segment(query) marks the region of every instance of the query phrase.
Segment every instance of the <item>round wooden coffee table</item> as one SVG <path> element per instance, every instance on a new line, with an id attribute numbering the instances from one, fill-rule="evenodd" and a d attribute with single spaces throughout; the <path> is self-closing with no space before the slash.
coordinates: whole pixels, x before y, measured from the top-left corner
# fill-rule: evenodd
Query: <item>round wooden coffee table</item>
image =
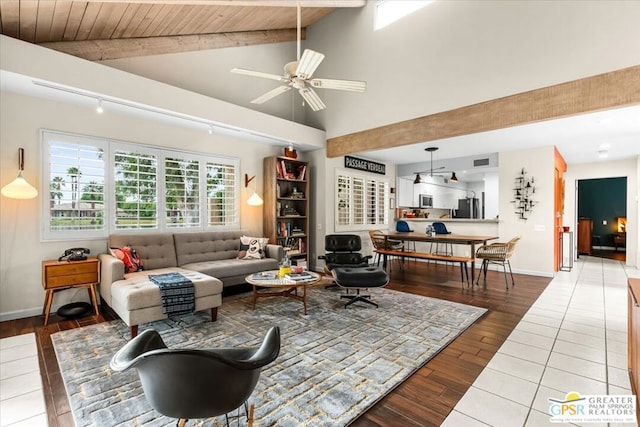
<path id="1" fill-rule="evenodd" d="M 254 311 L 257 298 L 280 296 L 295 299 L 303 302 L 304 310 L 304 314 L 307 315 L 307 288 L 321 283 L 323 280 L 321 274 L 309 271 L 304 273 L 310 276 L 294 280 L 287 278 L 279 278 L 277 270 L 252 274 L 246 277 L 245 281 L 253 286 L 253 307 Z M 258 292 L 258 288 L 268 288 L 273 290 Z M 302 295 L 298 295 L 298 288 L 302 288 Z"/>

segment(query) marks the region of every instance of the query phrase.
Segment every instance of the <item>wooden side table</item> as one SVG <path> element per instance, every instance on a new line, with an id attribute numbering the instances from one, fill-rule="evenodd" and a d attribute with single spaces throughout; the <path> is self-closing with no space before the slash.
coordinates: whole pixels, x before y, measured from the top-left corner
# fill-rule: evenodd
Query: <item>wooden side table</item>
<path id="1" fill-rule="evenodd" d="M 88 258 L 87 260 L 77 261 L 64 261 L 50 260 L 42 262 L 42 284 L 46 292 L 43 310 L 43 315 L 45 316 L 44 325 L 47 325 L 55 292 L 71 288 L 86 288 L 95 311 L 96 315 L 99 315 L 99 310 L 96 291 L 94 285 L 100 282 L 100 261 L 96 258 Z"/>

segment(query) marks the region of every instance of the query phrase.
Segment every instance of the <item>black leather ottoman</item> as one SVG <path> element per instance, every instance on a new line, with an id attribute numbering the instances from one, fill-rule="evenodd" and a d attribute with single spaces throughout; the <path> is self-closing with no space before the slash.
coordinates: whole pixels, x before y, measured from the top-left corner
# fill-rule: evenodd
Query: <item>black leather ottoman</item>
<path id="1" fill-rule="evenodd" d="M 361 289 L 386 286 L 389 281 L 389 277 L 385 270 L 380 267 L 369 266 L 365 267 L 354 268 L 344 267 L 336 268 L 331 271 L 335 281 L 340 287 L 347 289 L 347 294 L 341 295 L 341 299 L 349 299 L 344 308 L 358 301 L 361 301 L 378 307 L 378 305 L 371 300 L 371 295 L 364 295 L 360 293 Z M 348 293 L 350 289 L 355 289 L 357 293 L 353 294 Z"/>

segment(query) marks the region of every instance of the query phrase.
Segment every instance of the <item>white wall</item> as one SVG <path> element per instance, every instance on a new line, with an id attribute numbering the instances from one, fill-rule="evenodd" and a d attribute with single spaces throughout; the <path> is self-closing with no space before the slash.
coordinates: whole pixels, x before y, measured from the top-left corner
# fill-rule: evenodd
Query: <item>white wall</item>
<path id="1" fill-rule="evenodd" d="M 285 64 L 296 59 L 296 42 L 287 42 L 200 51 L 117 59 L 99 62 L 105 65 L 167 83 L 171 85 L 192 91 L 299 123 L 305 123 L 305 109 L 302 104 L 302 99 L 296 91 L 290 91 L 260 105 L 249 103 L 253 99 L 282 84 L 272 80 L 233 74 L 229 71 L 235 67 L 281 75 Z"/>
<path id="2" fill-rule="evenodd" d="M 282 148 L 216 135 L 210 135 L 198 129 L 183 127 L 108 113 L 97 115 L 94 110 L 16 94 L 3 91 L 0 96 L 0 184 L 4 185 L 14 179 L 17 173 L 17 155 L 19 146 L 25 149 L 25 178 L 40 191 L 39 198 L 21 201 L 0 197 L 0 314 L 0 320 L 37 315 L 41 312 L 45 295 L 41 283 L 41 260 L 58 259 L 66 247 L 90 247 L 92 254 L 106 252 L 106 240 L 51 242 L 40 241 L 40 197 L 48 196 L 47 191 L 40 188 L 41 163 L 39 130 L 43 128 L 139 143 L 240 158 L 240 171 L 242 178 L 245 173 L 256 176 L 256 188 L 262 188 L 262 158 L 282 153 Z M 240 195 L 241 216 L 240 221 L 241 228 L 249 233 L 262 234 L 262 207 L 251 207 L 246 204 L 246 200 L 251 194 L 252 188 L 242 188 Z M 86 290 L 70 291 L 56 293 L 54 308 L 71 301 L 88 300 Z"/>
<path id="3" fill-rule="evenodd" d="M 325 254 L 324 243 L 325 235 L 336 233 L 335 228 L 335 173 L 337 169 L 344 170 L 344 157 L 332 158 L 326 158 L 324 150 L 318 150 L 311 153 L 311 160 L 317 168 L 313 176 L 312 187 L 312 197 L 311 206 L 315 216 L 311 222 L 315 233 L 312 237 L 314 243 L 310 258 L 312 267 L 320 271 L 324 266 L 323 261 L 318 261 L 317 256 Z M 371 255 L 373 250 L 367 229 L 348 233 L 360 235 L 363 247 L 363 253 Z M 385 163 L 386 169 L 385 178 L 389 180 L 390 188 L 396 185 L 396 169 L 394 164 Z M 389 229 L 394 227 L 393 214 L 393 209 L 389 209 Z M 382 177 L 377 174 L 370 174 L 378 179 Z M 357 157 L 366 159 L 366 155 Z M 357 173 L 367 174 L 361 171 Z M 345 231 L 339 234 L 347 234 Z"/>
<path id="4" fill-rule="evenodd" d="M 367 92 L 359 94 L 324 91 L 322 96 L 328 107 L 323 114 L 308 115 L 309 123 L 325 129 L 330 138 L 530 90 L 640 64 L 640 1 L 461 1 L 436 1 L 382 30 L 373 32 L 373 17 L 376 1 L 371 1 L 363 8 L 336 11 L 309 28 L 307 46 L 328 55 L 315 74 L 320 77 L 367 80 Z"/>
<path id="5" fill-rule="evenodd" d="M 514 272 L 546 276 L 554 276 L 554 256 L 553 249 L 556 236 L 554 222 L 554 146 L 549 146 L 528 150 L 501 152 L 499 159 L 499 231 L 500 241 L 507 241 L 516 236 L 522 236 L 512 257 L 511 264 Z M 524 167 L 528 177 L 535 177 L 535 206 L 527 221 L 518 218 L 513 205 L 515 179 Z"/>
<path id="6" fill-rule="evenodd" d="M 484 181 L 485 203 L 485 218 L 488 219 L 496 218 L 499 214 L 499 181 L 497 173 L 489 173 L 485 174 Z"/>
<path id="7" fill-rule="evenodd" d="M 577 202 L 576 198 L 577 186 L 577 181 L 585 179 L 592 179 L 618 177 L 627 177 L 627 230 L 626 253 L 626 265 L 638 267 L 640 263 L 638 249 L 638 245 L 640 241 L 639 230 L 639 207 L 638 209 L 640 170 L 640 157 L 633 159 L 614 161 L 606 161 L 573 165 L 569 165 L 565 174 L 565 210 L 563 220 L 565 225 L 569 226 L 575 232 L 577 228 Z M 577 243 L 577 236 L 574 236 L 574 243 Z M 574 254 L 577 253 L 574 247 Z"/>

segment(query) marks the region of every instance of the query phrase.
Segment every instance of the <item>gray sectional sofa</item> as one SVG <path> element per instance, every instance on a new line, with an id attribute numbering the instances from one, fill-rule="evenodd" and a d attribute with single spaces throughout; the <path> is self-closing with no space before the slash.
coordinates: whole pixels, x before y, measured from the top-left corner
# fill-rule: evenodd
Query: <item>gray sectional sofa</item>
<path id="1" fill-rule="evenodd" d="M 240 248 L 240 239 L 245 233 L 238 231 L 222 231 L 220 232 L 199 232 L 111 235 L 108 240 L 108 248 L 121 248 L 127 246 L 136 250 L 143 262 L 144 271 L 125 273 L 124 263 L 109 253 L 100 254 L 101 267 L 100 294 L 103 302 L 110 306 L 130 328 L 132 338 L 136 335 L 140 324 L 163 319 L 167 317 L 162 308 L 162 303 L 158 287 L 149 280 L 148 275 L 179 272 L 194 282 L 195 294 L 195 311 L 211 309 L 212 321 L 217 319 L 217 309 L 222 303 L 222 288 L 244 283 L 245 276 L 260 271 L 276 269 L 283 255 L 283 247 L 275 245 L 267 245 L 265 251 L 266 257 L 262 259 L 236 259 Z"/>

